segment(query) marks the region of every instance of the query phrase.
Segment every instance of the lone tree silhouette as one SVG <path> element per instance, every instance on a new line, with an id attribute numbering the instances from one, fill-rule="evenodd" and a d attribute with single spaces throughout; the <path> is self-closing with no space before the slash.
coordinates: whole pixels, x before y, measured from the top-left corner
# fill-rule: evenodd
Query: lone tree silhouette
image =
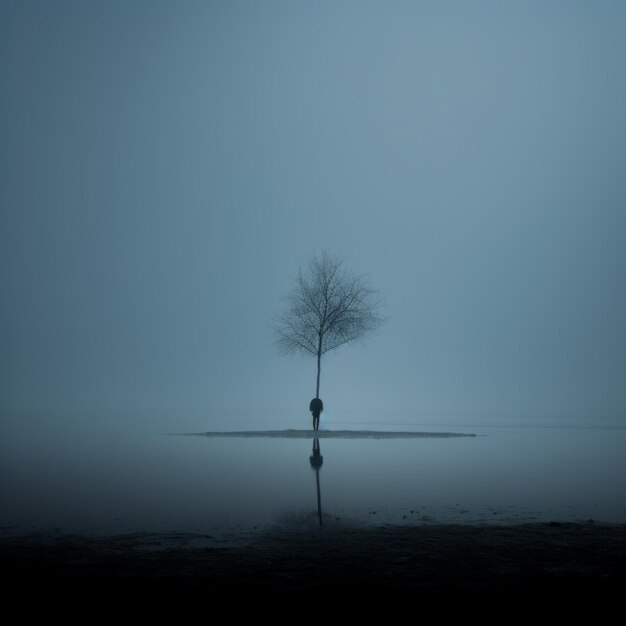
<path id="1" fill-rule="evenodd" d="M 311 260 L 306 270 L 300 269 L 294 286 L 287 296 L 285 310 L 275 318 L 274 329 L 277 335 L 277 344 L 283 354 L 300 352 L 316 356 L 317 362 L 316 397 L 319 398 L 321 359 L 324 354 L 344 344 L 362 339 L 379 327 L 385 321 L 379 314 L 381 303 L 379 291 L 369 286 L 367 278 L 352 273 L 344 268 L 344 259 L 324 252 Z"/>

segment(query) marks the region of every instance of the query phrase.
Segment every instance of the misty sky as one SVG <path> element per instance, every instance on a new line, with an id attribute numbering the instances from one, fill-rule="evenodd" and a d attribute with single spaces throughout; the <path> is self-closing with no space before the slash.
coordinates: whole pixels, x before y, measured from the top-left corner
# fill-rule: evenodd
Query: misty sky
<path id="1" fill-rule="evenodd" d="M 388 322 L 365 346 L 344 347 L 323 361 L 321 395 L 332 419 L 355 419 L 371 410 L 381 422 L 412 416 L 487 415 L 625 415 L 626 399 L 626 3 L 614 1 L 468 2 L 256 2 L 0 0 L 0 414 L 5 423 L 111 423 L 176 430 L 222 427 L 244 414 L 264 426 L 309 427 L 308 403 L 315 390 L 315 359 L 278 356 L 269 324 L 299 267 L 322 247 L 347 258 L 350 269 L 367 275 L 385 293 Z"/>

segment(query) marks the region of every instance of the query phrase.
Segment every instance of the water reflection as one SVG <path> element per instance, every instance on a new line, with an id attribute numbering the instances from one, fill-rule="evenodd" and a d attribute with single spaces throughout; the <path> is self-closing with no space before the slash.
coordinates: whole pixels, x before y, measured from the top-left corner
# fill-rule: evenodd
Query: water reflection
<path id="1" fill-rule="evenodd" d="M 316 477 L 317 505 L 319 522 L 320 528 L 323 524 L 321 504 L 320 471 L 323 464 L 323 457 L 321 454 L 319 439 L 316 437 L 313 442 L 312 454 L 310 457 L 310 465 L 315 471 Z"/>
<path id="2" fill-rule="evenodd" d="M 27 431 L 11 438 L 0 437 L 0 528 L 43 530 L 53 527 L 66 531 L 104 532 L 169 531 L 201 532 L 223 537 L 229 533 L 273 523 L 278 511 L 306 511 L 306 521 L 325 532 L 336 517 L 375 523 L 507 523 L 592 520 L 620 523 L 626 522 L 624 487 L 626 480 L 626 429 L 576 428 L 483 428 L 477 437 L 394 439 L 332 438 L 322 431 L 319 438 L 197 437 L 94 435 Z M 319 442 L 325 437 L 325 451 L 331 450 L 331 465 L 326 464 L 324 506 L 322 514 L 320 469 L 324 466 Z M 312 471 L 316 472 L 317 515 L 311 503 Z"/>

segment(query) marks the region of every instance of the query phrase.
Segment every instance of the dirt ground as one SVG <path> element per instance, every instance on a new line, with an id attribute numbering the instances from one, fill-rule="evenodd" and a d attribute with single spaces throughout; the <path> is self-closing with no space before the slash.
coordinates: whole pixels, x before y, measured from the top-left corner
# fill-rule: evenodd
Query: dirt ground
<path id="1" fill-rule="evenodd" d="M 119 600 L 149 601 L 153 608 L 156 600 L 198 601 L 211 607 L 228 607 L 232 613 L 253 606 L 314 606 L 318 609 L 341 605 L 361 613 L 384 607 L 418 608 L 433 600 L 443 611 L 461 601 L 491 605 L 504 602 L 522 611 L 529 603 L 573 608 L 593 603 L 597 606 L 621 605 L 626 597 L 626 525 L 551 522 L 503 526 L 444 525 L 363 527 L 338 526 L 331 529 L 307 528 L 277 528 L 245 544 L 225 547 L 201 546 L 201 536 L 139 534 L 110 537 L 91 537 L 57 534 L 5 535 L 0 538 L 3 596 L 24 604 L 23 598 L 56 599 L 69 596 L 97 602 Z"/>

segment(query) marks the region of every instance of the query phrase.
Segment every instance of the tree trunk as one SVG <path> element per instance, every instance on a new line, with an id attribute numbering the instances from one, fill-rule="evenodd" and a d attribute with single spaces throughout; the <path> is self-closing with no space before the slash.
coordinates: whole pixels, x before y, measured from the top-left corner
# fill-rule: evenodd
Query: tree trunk
<path id="1" fill-rule="evenodd" d="M 321 355 L 318 351 L 317 360 L 317 372 L 316 393 L 316 398 L 319 398 L 320 379 L 321 361 Z"/>
<path id="2" fill-rule="evenodd" d="M 316 398 L 320 399 L 319 398 L 320 376 L 321 365 L 322 345 L 322 335 L 321 332 L 318 336 L 318 340 L 317 363 L 317 375 L 316 394 Z"/>

